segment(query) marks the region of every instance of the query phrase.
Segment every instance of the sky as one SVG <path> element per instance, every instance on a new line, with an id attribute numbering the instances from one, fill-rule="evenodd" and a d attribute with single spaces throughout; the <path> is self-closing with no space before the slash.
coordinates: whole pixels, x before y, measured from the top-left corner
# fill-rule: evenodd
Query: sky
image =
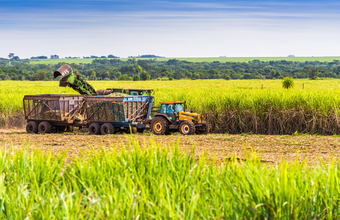
<path id="1" fill-rule="evenodd" d="M 256 1 L 188 0 L 184 1 L 174 0 L 162 1 L 124 0 L 0 0 L 0 57 L 7 57 L 9 53 L 13 53 L 21 58 L 28 58 L 32 56 L 53 55 L 78 57 L 94 55 L 99 56 L 112 54 L 121 57 L 151 54 L 168 57 L 285 57 L 289 55 L 302 56 L 340 56 L 340 1 L 291 0 L 281 1 L 272 0 Z"/>

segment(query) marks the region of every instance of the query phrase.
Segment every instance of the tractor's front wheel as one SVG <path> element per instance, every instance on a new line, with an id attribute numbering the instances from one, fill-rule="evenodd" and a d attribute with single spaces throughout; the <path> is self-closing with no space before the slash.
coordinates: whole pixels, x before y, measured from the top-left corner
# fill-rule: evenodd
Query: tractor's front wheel
<path id="1" fill-rule="evenodd" d="M 152 121 L 151 125 L 153 133 L 156 135 L 161 135 L 168 134 L 169 132 L 169 123 L 165 118 L 161 117 L 155 117 Z"/>
<path id="2" fill-rule="evenodd" d="M 180 133 L 184 135 L 193 135 L 195 132 L 195 126 L 193 122 L 189 121 L 184 121 L 180 124 L 179 129 Z"/>

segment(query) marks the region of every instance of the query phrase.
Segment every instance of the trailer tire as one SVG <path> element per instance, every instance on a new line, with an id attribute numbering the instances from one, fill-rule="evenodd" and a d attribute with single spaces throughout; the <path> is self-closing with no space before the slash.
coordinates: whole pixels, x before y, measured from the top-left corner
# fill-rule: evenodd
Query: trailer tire
<path id="1" fill-rule="evenodd" d="M 90 125 L 89 128 L 89 134 L 93 135 L 97 135 L 100 134 L 100 129 L 101 131 L 100 127 L 101 128 L 99 124 L 98 123 L 94 123 Z"/>
<path id="2" fill-rule="evenodd" d="M 26 125 L 26 129 L 27 133 L 36 133 L 34 134 L 38 133 L 38 126 L 36 122 L 32 121 L 30 122 Z"/>
<path id="3" fill-rule="evenodd" d="M 38 130 L 40 134 L 51 133 L 52 129 L 52 127 L 50 123 L 45 121 L 44 121 L 40 123 L 38 127 Z"/>
<path id="4" fill-rule="evenodd" d="M 161 135 L 168 134 L 169 132 L 169 121 L 163 117 L 155 117 L 152 121 L 151 123 L 151 127 L 154 134 L 157 135 Z"/>
<path id="5" fill-rule="evenodd" d="M 115 128 L 111 125 L 113 124 L 107 123 L 106 123 L 102 125 L 100 130 L 102 135 L 114 134 Z"/>
<path id="6" fill-rule="evenodd" d="M 144 133 L 145 132 L 145 128 L 138 128 L 137 131 L 139 133 Z"/>
<path id="7" fill-rule="evenodd" d="M 180 124 L 179 129 L 180 133 L 184 135 L 193 135 L 195 132 L 195 126 L 193 122 L 186 120 L 184 121 Z"/>
<path id="8" fill-rule="evenodd" d="M 131 127 L 131 130 L 132 134 L 136 134 L 138 130 L 137 131 L 137 127 Z"/>

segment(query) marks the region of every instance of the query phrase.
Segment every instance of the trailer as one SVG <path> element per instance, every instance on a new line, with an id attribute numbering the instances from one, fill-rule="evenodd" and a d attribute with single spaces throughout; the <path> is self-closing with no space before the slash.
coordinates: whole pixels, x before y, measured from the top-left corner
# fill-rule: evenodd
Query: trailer
<path id="1" fill-rule="evenodd" d="M 138 96 L 118 97 L 96 96 L 68 95 L 54 95 L 46 94 L 44 95 L 28 95 L 24 96 L 23 102 L 25 117 L 27 121 L 26 131 L 29 133 L 46 133 L 70 131 L 75 127 L 84 128 L 89 128 L 89 134 L 105 134 L 114 133 L 122 130 L 129 131 L 131 127 L 132 132 L 143 132 L 147 125 L 150 119 L 150 114 L 153 100 L 153 96 Z"/>
<path id="2" fill-rule="evenodd" d="M 149 123 L 151 110 L 153 101 L 153 96 L 138 96 L 118 97 L 96 96 L 90 96 L 86 98 L 86 102 L 87 124 L 89 128 L 89 134 L 104 134 L 115 133 L 120 130 L 124 130 L 129 132 L 131 127 L 132 133 L 140 132 L 144 132 L 148 123 Z"/>

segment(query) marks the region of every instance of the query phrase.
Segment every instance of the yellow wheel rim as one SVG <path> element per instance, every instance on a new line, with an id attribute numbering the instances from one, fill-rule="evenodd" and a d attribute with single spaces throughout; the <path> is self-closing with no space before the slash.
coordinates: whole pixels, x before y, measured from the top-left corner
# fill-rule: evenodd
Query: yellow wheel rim
<path id="1" fill-rule="evenodd" d="M 153 130 L 158 133 L 162 131 L 163 129 L 163 125 L 161 121 L 155 121 L 153 125 Z"/>

